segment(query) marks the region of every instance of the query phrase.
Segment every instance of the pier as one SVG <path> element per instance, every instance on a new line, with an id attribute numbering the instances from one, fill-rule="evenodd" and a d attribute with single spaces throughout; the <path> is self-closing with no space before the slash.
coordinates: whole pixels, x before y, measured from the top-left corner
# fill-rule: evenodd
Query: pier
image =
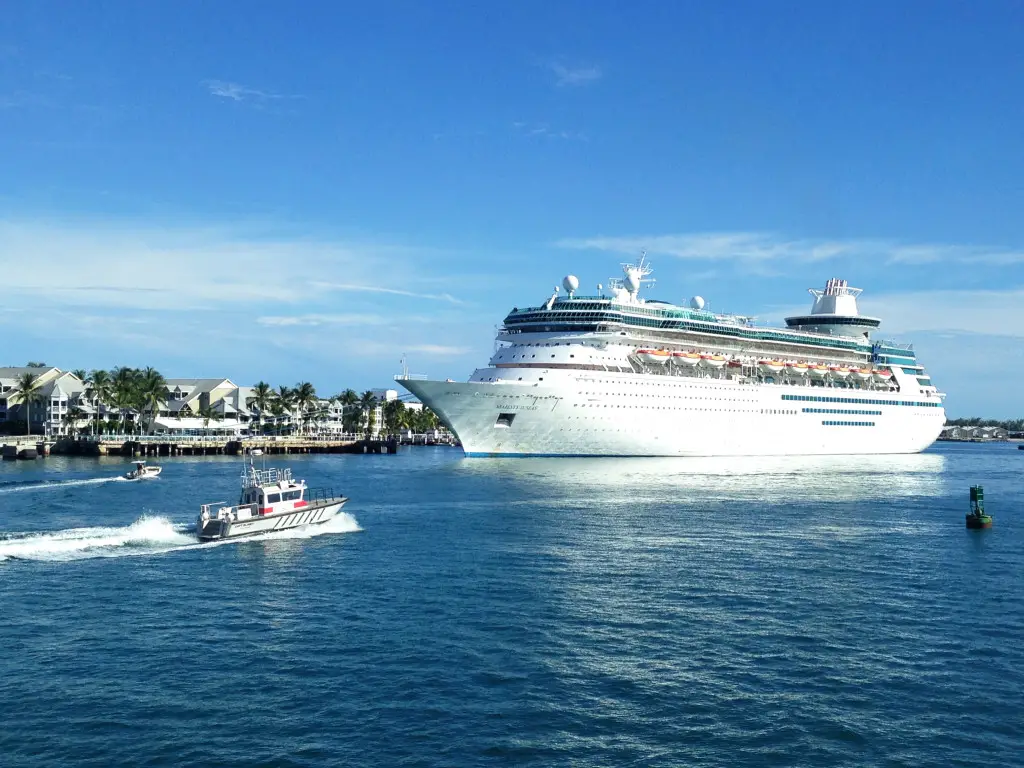
<path id="1" fill-rule="evenodd" d="M 95 438 L 66 439 L 53 444 L 53 453 L 75 455 L 140 457 L 222 455 L 238 455 L 257 448 L 265 454 L 396 454 L 399 443 L 397 437 L 363 438 L 352 435 L 332 437 L 316 436 L 267 436 L 255 437 L 179 436 L 128 436 L 102 436 Z"/>
<path id="2" fill-rule="evenodd" d="M 26 439 L 15 439 L 9 442 L 5 442 L 0 449 L 0 454 L 3 460 L 15 460 L 20 459 L 33 460 L 40 457 L 44 457 L 50 454 L 53 442 L 39 441 L 34 438 Z"/>

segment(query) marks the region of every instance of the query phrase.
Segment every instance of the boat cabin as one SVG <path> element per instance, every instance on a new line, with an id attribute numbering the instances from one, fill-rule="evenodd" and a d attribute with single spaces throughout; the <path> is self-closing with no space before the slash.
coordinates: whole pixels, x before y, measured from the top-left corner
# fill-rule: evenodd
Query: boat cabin
<path id="1" fill-rule="evenodd" d="M 243 486 L 238 506 L 252 506 L 254 514 L 265 515 L 286 512 L 308 506 L 308 501 L 305 497 L 306 486 L 304 481 L 297 481 L 292 478 L 290 469 L 281 470 L 277 469 L 258 470 L 250 466 L 248 471 L 243 477 Z"/>

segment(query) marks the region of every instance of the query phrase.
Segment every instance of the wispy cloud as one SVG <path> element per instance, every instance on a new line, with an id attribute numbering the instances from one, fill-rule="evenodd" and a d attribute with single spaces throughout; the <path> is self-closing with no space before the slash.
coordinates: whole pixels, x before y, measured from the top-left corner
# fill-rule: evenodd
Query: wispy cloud
<path id="1" fill-rule="evenodd" d="M 471 350 L 485 358 L 493 337 L 486 322 L 481 323 L 472 305 L 447 292 L 478 279 L 453 269 L 451 251 L 366 237 L 350 240 L 294 235 L 294 228 L 238 225 L 206 226 L 144 223 L 104 220 L 72 221 L 0 217 L 0 254 L 17 254 L 4 262 L 5 299 L 0 314 L 7 356 L 14 361 L 39 357 L 58 364 L 92 367 L 118 364 L 155 365 L 190 375 L 197 367 L 246 380 L 261 378 L 293 381 L 299 368 L 337 382 L 352 376 L 366 387 L 390 380 L 403 350 L 422 358 L 422 370 L 437 360 L 435 375 L 463 375 L 445 367 Z M 272 361 L 252 352 L 269 346 L 275 350 Z"/>
<path id="2" fill-rule="evenodd" d="M 391 322 L 389 318 L 381 315 L 371 314 L 303 314 L 305 315 L 282 316 L 263 316 L 256 319 L 260 325 L 278 327 L 341 325 L 379 325 Z"/>
<path id="3" fill-rule="evenodd" d="M 422 354 L 443 357 L 450 357 L 461 356 L 469 353 L 473 350 L 468 347 L 439 345 L 433 344 L 420 344 L 406 347 L 406 351 L 413 352 L 417 352 Z"/>
<path id="4" fill-rule="evenodd" d="M 388 285 L 380 276 L 401 273 L 405 284 L 433 285 L 433 273 L 423 273 L 422 256 L 436 251 L 376 241 L 322 241 L 262 233 L 235 227 L 144 226 L 103 222 L 70 224 L 50 221 L 0 219 L 0 253 L 20 255 L 3 266 L 7 306 L 57 305 L 152 310 L 204 310 L 256 304 L 267 314 L 286 315 L 284 308 L 301 307 L 304 313 L 324 311 L 316 302 L 329 306 L 341 290 L 383 298 L 389 295 L 424 299 L 460 306 L 463 302 L 448 293 L 414 291 Z M 405 302 L 388 309 L 405 315 Z M 38 264 L 47 264 L 45 277 L 41 276 Z M 268 303 L 281 309 L 265 312 Z M 330 280 L 335 276 L 348 278 L 343 282 Z"/>
<path id="5" fill-rule="evenodd" d="M 1024 337 L 1024 287 L 1004 290 L 940 290 L 881 293 L 866 295 L 858 302 L 864 314 L 883 318 L 883 327 L 887 333 L 910 334 L 917 332 L 950 332 Z"/>
<path id="6" fill-rule="evenodd" d="M 553 129 L 546 123 L 531 123 L 523 121 L 517 121 L 512 124 L 513 129 L 523 136 L 538 138 L 570 140 L 587 141 L 587 136 L 581 132 L 565 130 Z"/>
<path id="7" fill-rule="evenodd" d="M 23 107 L 52 107 L 53 103 L 50 99 L 40 94 L 22 90 L 18 90 L 5 94 L 0 94 L 0 109 L 11 109 Z"/>
<path id="8" fill-rule="evenodd" d="M 262 101 L 291 98 L 300 98 L 297 96 L 277 93 L 270 91 L 252 88 L 234 82 L 219 80 L 203 80 L 200 85 L 205 86 L 211 95 L 237 102 L 247 101 Z"/>
<path id="9" fill-rule="evenodd" d="M 553 61 L 548 63 L 548 67 L 555 77 L 555 84 L 561 87 L 567 86 L 571 87 L 588 85 L 601 79 L 603 75 L 602 69 L 595 65 L 570 65 L 560 61 Z"/>
<path id="10" fill-rule="evenodd" d="M 791 238 L 764 232 L 702 232 L 664 235 L 567 238 L 555 242 L 556 247 L 634 255 L 644 250 L 653 255 L 666 255 L 682 259 L 712 261 L 735 261 L 764 266 L 773 262 L 822 262 L 843 257 L 865 258 L 886 264 L 920 264 L 953 263 L 997 266 L 1024 263 L 1024 250 L 980 245 L 938 244 L 932 243 L 914 244 L 882 239 L 821 239 Z"/>
<path id="11" fill-rule="evenodd" d="M 345 283 L 319 282 L 314 282 L 312 287 L 330 291 L 339 291 L 364 292 L 385 294 L 448 302 L 457 305 L 464 305 L 466 302 L 447 293 L 436 294 L 428 293 L 421 293 L 402 289 L 380 286 Z"/>

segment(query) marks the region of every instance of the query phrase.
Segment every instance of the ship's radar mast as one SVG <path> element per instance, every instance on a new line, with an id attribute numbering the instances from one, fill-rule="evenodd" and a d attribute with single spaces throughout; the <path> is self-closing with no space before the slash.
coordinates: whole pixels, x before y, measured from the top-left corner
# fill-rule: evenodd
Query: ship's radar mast
<path id="1" fill-rule="evenodd" d="M 610 278 L 609 285 L 616 300 L 627 303 L 634 303 L 638 301 L 639 290 L 643 284 L 653 284 L 656 280 L 648 277 L 653 271 L 652 267 L 646 259 L 646 251 L 643 251 L 635 263 L 621 263 L 624 274 L 624 278 Z"/>

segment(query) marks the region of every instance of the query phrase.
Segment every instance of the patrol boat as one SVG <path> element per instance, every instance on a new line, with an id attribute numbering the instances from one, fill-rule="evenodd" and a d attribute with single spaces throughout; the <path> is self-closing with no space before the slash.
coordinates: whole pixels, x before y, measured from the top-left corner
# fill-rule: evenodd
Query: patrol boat
<path id="1" fill-rule="evenodd" d="M 203 505 L 196 523 L 196 533 L 201 542 L 246 536 L 327 522 L 336 516 L 348 499 L 330 489 L 309 491 L 304 480 L 294 480 L 290 469 L 256 469 L 251 460 L 241 475 L 242 490 L 238 504 L 234 506 L 218 506 L 227 502 L 215 502 Z"/>

